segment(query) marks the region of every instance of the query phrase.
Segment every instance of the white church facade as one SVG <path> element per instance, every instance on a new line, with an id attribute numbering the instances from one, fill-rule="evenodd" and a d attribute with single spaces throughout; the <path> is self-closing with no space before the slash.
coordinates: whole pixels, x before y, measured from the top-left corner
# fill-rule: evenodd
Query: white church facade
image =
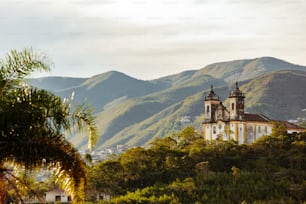
<path id="1" fill-rule="evenodd" d="M 230 94 L 229 98 L 230 106 L 228 110 L 220 100 L 219 96 L 214 92 L 213 87 L 211 87 L 210 93 L 206 96 L 204 102 L 205 106 L 204 123 L 203 121 L 202 131 L 204 135 L 204 139 L 209 141 L 216 140 L 230 140 L 232 139 L 236 141 L 240 144 L 252 143 L 262 136 L 265 135 L 270 135 L 272 132 L 272 128 L 274 120 L 272 120 L 261 114 L 249 114 L 244 111 L 245 105 L 245 96 L 239 88 L 236 82 L 236 87 Z M 283 123 L 289 133 L 305 131 L 305 129 L 285 121 L 277 121 Z"/>

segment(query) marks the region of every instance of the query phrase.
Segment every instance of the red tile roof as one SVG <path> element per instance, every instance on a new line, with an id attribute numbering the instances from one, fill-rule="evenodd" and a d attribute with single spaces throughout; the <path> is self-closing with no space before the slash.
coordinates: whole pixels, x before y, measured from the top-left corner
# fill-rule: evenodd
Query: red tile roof
<path id="1" fill-rule="evenodd" d="M 283 124 L 284 125 L 286 129 L 292 129 L 306 131 L 306 129 L 303 128 L 299 126 L 294 124 L 287 121 L 284 121 L 272 120 L 265 116 L 261 114 L 245 114 L 244 117 L 244 121 L 257 122 L 279 122 Z"/>
<path id="2" fill-rule="evenodd" d="M 248 121 L 261 122 L 271 122 L 271 120 L 267 117 L 261 114 L 245 114 L 244 117 L 244 121 Z"/>
<path id="3" fill-rule="evenodd" d="M 283 124 L 286 128 L 287 129 L 296 129 L 303 130 L 304 129 L 306 132 L 306 129 L 305 129 L 299 126 L 294 124 L 287 121 L 277 121 L 275 122 L 279 122 Z"/>

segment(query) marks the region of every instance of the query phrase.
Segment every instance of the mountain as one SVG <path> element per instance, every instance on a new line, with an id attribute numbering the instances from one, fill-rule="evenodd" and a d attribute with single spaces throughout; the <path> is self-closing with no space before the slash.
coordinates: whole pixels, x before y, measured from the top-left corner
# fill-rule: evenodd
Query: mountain
<path id="1" fill-rule="evenodd" d="M 306 112 L 303 113 L 303 111 L 306 107 L 306 71 L 286 70 L 282 70 L 268 74 L 267 74 L 252 80 L 246 84 L 244 84 L 241 88 L 246 94 L 246 101 L 247 111 L 251 112 L 262 113 L 272 118 L 283 120 L 294 119 L 298 117 L 306 116 Z"/>
<path id="2" fill-rule="evenodd" d="M 53 92 L 61 92 L 61 90 L 68 89 L 66 88 L 78 86 L 84 82 L 85 80 L 86 82 L 86 78 L 80 78 L 62 77 L 43 77 L 41 78 L 33 79 L 29 79 L 28 81 L 31 85 L 44 89 L 49 90 Z"/>
<path id="3" fill-rule="evenodd" d="M 198 71 L 196 70 L 188 70 L 190 71 L 186 71 L 176 74 L 175 74 L 168 76 L 162 77 L 158 79 L 154 80 L 151 80 L 155 83 L 162 84 L 164 84 L 169 87 L 184 83 L 186 81 L 190 80 L 190 78 Z"/>
<path id="4" fill-rule="evenodd" d="M 207 75 L 203 75 L 202 77 L 196 78 L 191 77 L 188 83 L 184 82 L 183 84 L 172 87 L 165 90 L 147 95 L 139 98 L 128 100 L 119 104 L 118 104 L 103 112 L 99 116 L 99 120 L 98 121 L 99 127 L 102 127 L 101 136 L 99 144 L 103 146 L 107 144 L 110 139 L 112 140 L 115 135 L 121 131 L 126 134 L 125 128 L 129 128 L 134 125 L 139 124 L 151 117 L 162 112 L 162 111 L 175 104 L 201 91 L 209 88 L 211 84 L 214 84 L 222 86 L 227 85 L 223 80 L 217 79 Z M 143 137 L 148 137 L 147 135 L 143 135 Z M 148 133 L 152 135 L 152 132 Z M 110 144 L 113 145 L 111 141 Z"/>
<path id="5" fill-rule="evenodd" d="M 226 62 L 216 63 L 207 66 L 201 69 L 200 71 L 217 78 L 221 78 L 228 82 L 242 81 L 254 78 L 261 75 L 275 71 L 282 70 L 298 70 L 305 71 L 305 66 L 296 65 L 276 58 L 270 57 L 262 57 L 260 58 L 251 59 L 245 60 L 238 60 Z"/>
<path id="6" fill-rule="evenodd" d="M 80 80 L 79 79 L 68 78 L 67 83 L 64 83 L 62 78 L 45 78 L 36 80 L 32 80 L 31 84 L 35 86 L 44 88 L 50 90 L 54 92 L 58 95 L 62 97 L 70 97 L 74 92 L 74 100 L 80 103 L 86 102 L 87 103 L 95 108 L 96 113 L 104 110 L 105 106 L 111 106 L 122 101 L 132 98 L 141 96 L 164 89 L 167 85 L 162 85 L 150 82 L 150 81 L 139 80 L 131 77 L 119 72 L 115 71 L 112 71 L 94 76 L 90 78 Z M 77 81 L 77 79 L 80 83 L 73 83 Z M 54 79 L 53 83 L 49 82 Z M 46 82 L 43 84 L 41 83 Z"/>
<path id="7" fill-rule="evenodd" d="M 31 84 L 51 90 L 63 97 L 68 97 L 75 91 L 75 100 L 80 103 L 85 101 L 96 108 L 97 120 L 100 136 L 97 149 L 103 149 L 120 144 L 126 144 L 130 146 L 135 146 L 147 144 L 155 138 L 165 136 L 181 129 L 188 124 L 200 129 L 204 110 L 203 99 L 210 89 L 210 85 L 214 85 L 214 90 L 223 100 L 227 98 L 229 93 L 234 87 L 234 83 L 238 80 L 241 89 L 246 95 L 246 111 L 254 113 L 262 113 L 273 119 L 280 119 L 285 120 L 300 117 L 306 117 L 305 112 L 301 111 L 306 108 L 304 105 L 306 100 L 306 67 L 292 64 L 272 57 L 264 57 L 255 59 L 239 60 L 211 64 L 199 70 L 191 70 L 149 81 L 139 80 L 115 71 L 108 72 L 85 79 L 73 78 L 52 78 L 32 79 Z M 71 135 L 70 139 L 78 148 L 86 149 L 86 140 L 81 134 Z"/>

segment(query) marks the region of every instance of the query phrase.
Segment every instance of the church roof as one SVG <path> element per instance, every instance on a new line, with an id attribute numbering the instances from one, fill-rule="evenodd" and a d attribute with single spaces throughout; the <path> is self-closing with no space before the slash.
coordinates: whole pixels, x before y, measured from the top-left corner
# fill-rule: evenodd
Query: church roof
<path id="1" fill-rule="evenodd" d="M 261 114 L 250 114 L 246 113 L 248 114 L 244 114 L 244 119 L 245 121 L 260 122 L 270 122 L 271 120 L 267 117 Z"/>
<path id="2" fill-rule="evenodd" d="M 287 121 L 276 121 L 282 123 L 285 127 L 287 129 L 292 129 L 305 130 L 305 129 L 299 126 L 294 124 Z"/>
<path id="3" fill-rule="evenodd" d="M 286 129 L 301 130 L 306 130 L 306 129 L 303 128 L 299 126 L 294 124 L 287 121 L 283 121 L 273 120 L 269 119 L 269 118 L 262 114 L 245 114 L 244 117 L 244 121 L 251 122 L 278 122 L 282 123 L 285 127 Z"/>

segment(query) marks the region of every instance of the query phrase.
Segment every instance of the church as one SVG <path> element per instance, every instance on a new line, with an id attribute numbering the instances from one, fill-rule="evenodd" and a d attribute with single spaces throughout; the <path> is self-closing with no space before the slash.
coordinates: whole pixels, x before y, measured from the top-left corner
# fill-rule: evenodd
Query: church
<path id="1" fill-rule="evenodd" d="M 205 106 L 204 123 L 203 121 L 202 131 L 204 135 L 204 139 L 210 141 L 218 139 L 219 140 L 230 140 L 232 139 L 236 141 L 240 144 L 244 144 L 251 143 L 255 141 L 259 138 L 264 135 L 270 135 L 272 131 L 273 122 L 277 122 L 261 114 L 254 114 L 246 113 L 244 109 L 245 107 L 245 96 L 239 88 L 236 81 L 236 87 L 231 92 L 229 96 L 229 101 L 230 107 L 226 108 L 223 104 L 218 95 L 214 91 L 212 86 L 209 94 L 205 98 L 204 102 Z M 282 123 L 286 128 L 288 133 L 305 131 L 305 129 L 293 124 L 286 121 L 276 121 Z"/>

